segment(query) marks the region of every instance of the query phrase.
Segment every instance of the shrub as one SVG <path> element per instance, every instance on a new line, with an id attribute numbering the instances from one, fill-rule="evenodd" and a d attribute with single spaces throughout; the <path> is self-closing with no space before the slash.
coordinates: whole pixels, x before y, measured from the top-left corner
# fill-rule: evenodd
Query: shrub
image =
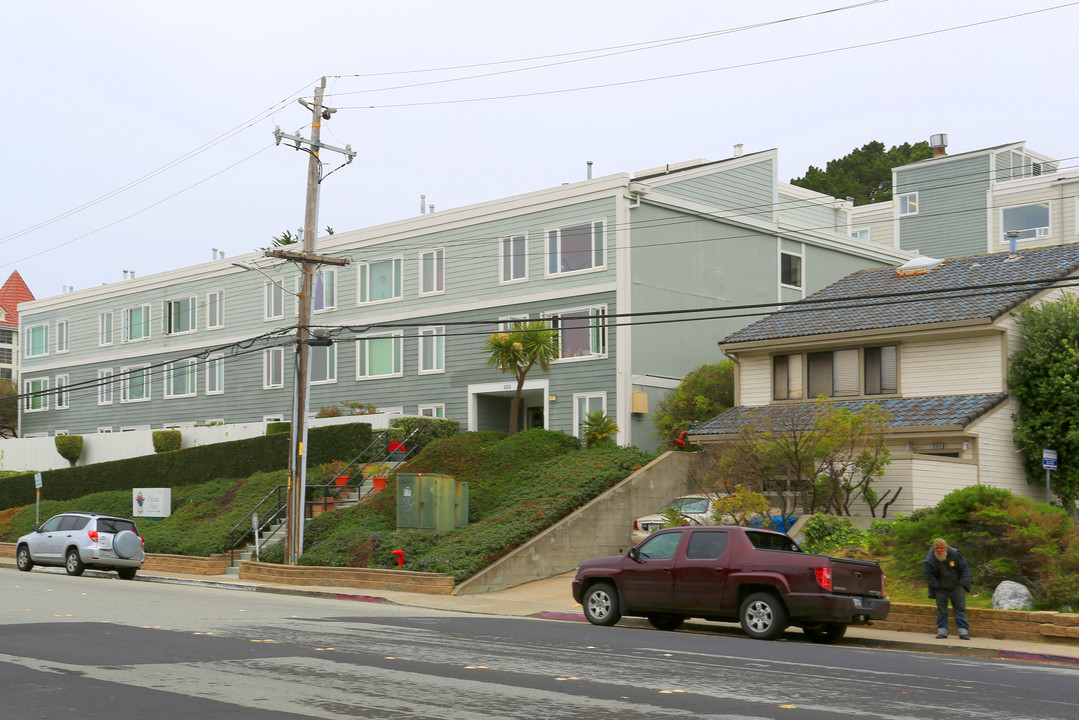
<path id="1" fill-rule="evenodd" d="M 71 467 L 75 467 L 82 453 L 84 444 L 84 438 L 80 435 L 57 435 L 54 439 L 55 446 L 59 454 L 68 461 Z"/>
<path id="2" fill-rule="evenodd" d="M 160 453 L 169 452 L 181 449 L 182 443 L 182 433 L 178 430 L 158 430 L 152 432 L 152 441 L 155 452 Z"/>
<path id="3" fill-rule="evenodd" d="M 805 538 L 802 544 L 803 549 L 810 553 L 827 554 L 832 553 L 841 548 L 852 548 L 867 549 L 870 544 L 870 534 L 857 529 L 849 518 L 822 514 L 814 514 L 801 529 Z"/>

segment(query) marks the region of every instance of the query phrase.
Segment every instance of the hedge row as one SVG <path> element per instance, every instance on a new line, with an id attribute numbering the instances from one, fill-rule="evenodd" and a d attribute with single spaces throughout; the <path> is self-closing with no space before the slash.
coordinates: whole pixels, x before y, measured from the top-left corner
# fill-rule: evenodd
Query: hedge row
<path id="1" fill-rule="evenodd" d="M 173 487 L 200 483 L 219 478 L 245 478 L 257 472 L 271 472 L 288 466 L 289 434 L 275 434 L 240 440 L 204 445 L 187 449 L 69 468 L 42 471 L 43 497 L 53 500 L 69 500 L 92 493 L 111 490 L 128 490 L 137 485 L 152 487 Z M 309 428 L 307 463 L 309 467 L 341 459 L 351 460 L 371 444 L 373 433 L 369 424 L 362 423 Z M 35 503 L 35 492 L 33 472 L 0 479 L 0 510 Z"/>

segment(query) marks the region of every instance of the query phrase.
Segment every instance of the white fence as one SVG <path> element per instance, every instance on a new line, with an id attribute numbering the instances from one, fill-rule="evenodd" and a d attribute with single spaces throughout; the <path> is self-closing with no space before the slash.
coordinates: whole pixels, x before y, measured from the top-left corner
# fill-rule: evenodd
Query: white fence
<path id="1" fill-rule="evenodd" d="M 0 471 L 40 471 L 68 467 L 69 463 L 56 450 L 54 437 L 0 439 Z M 152 430 L 137 430 L 127 432 L 84 435 L 84 446 L 78 465 L 86 465 L 144 455 L 153 454 Z M 265 434 L 267 422 L 254 423 L 180 427 L 183 448 L 244 439 Z M 308 424 L 313 427 L 361 422 L 371 425 L 373 430 L 387 430 L 391 418 L 401 416 L 388 414 L 311 419 Z"/>

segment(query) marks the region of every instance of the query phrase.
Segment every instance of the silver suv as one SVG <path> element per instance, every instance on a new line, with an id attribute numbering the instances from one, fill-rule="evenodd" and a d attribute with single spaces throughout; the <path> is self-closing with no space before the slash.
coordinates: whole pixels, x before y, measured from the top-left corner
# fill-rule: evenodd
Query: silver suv
<path id="1" fill-rule="evenodd" d="M 19 571 L 29 571 L 36 565 L 64 566 L 69 575 L 81 575 L 86 568 L 116 570 L 121 579 L 132 580 L 145 560 L 144 542 L 132 520 L 120 517 L 80 512 L 68 512 L 53 517 L 16 541 L 16 558 Z"/>

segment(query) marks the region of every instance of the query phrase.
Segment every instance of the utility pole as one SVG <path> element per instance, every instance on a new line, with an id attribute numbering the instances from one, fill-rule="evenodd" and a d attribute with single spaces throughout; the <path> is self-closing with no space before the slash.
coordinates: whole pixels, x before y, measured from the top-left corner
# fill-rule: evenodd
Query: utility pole
<path id="1" fill-rule="evenodd" d="M 324 76 L 314 92 L 314 103 L 309 103 L 302 99 L 298 102 L 312 110 L 311 139 L 284 133 L 278 128 L 273 132 L 279 145 L 283 137 L 293 141 L 295 149 L 307 151 L 309 156 L 302 252 L 298 253 L 281 250 L 268 250 L 265 255 L 289 260 L 298 264 L 301 272 L 301 285 L 295 344 L 296 349 L 293 412 L 290 437 L 289 476 L 287 495 L 286 562 L 294 565 L 303 551 L 303 532 L 305 511 L 307 422 L 310 371 L 309 366 L 310 344 L 329 345 L 331 340 L 311 340 L 312 295 L 314 272 L 322 265 L 346 266 L 350 260 L 315 255 L 320 184 L 324 177 L 319 152 L 322 147 L 347 156 L 346 165 L 357 155 L 350 147 L 338 148 L 321 143 L 321 121 L 329 119 L 336 110 L 324 107 L 323 100 L 326 81 Z"/>

